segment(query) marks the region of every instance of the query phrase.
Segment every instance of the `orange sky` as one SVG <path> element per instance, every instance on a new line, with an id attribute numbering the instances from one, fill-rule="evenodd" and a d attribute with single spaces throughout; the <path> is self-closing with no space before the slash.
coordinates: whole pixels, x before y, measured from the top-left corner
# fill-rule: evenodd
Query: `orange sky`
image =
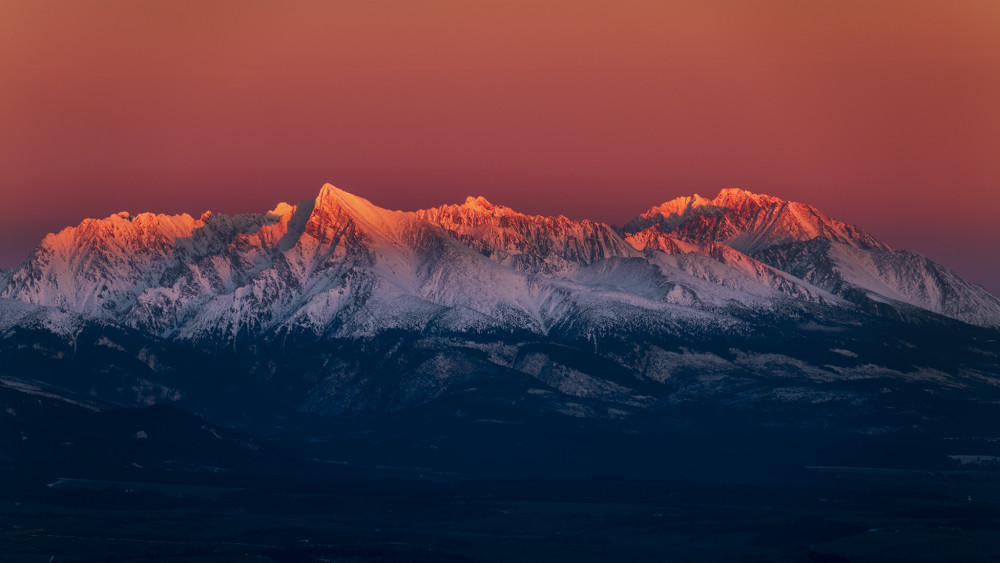
<path id="1" fill-rule="evenodd" d="M 0 267 L 19 263 L 46 232 L 117 211 L 265 211 L 279 201 L 312 198 L 325 180 L 389 208 L 413 209 L 481 195 L 520 210 L 622 223 L 654 204 L 695 192 L 712 197 L 722 187 L 738 187 L 811 203 L 834 217 L 860 224 L 896 247 L 917 250 L 1000 294 L 1000 219 L 1000 1 L 640 1 L 254 1 L 0 0 L 0 177 L 6 213 L 0 225 Z"/>

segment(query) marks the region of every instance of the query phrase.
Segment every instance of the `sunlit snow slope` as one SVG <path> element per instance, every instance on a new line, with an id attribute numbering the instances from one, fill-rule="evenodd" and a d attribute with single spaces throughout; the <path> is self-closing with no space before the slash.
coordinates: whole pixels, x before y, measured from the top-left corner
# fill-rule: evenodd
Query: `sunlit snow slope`
<path id="1" fill-rule="evenodd" d="M 803 303 L 848 309 L 865 306 L 867 301 L 906 304 L 977 325 L 1000 326 L 1000 299 L 918 254 L 892 250 L 866 231 L 829 218 L 811 206 L 738 190 L 724 190 L 713 200 L 697 196 L 675 199 L 646 212 L 620 230 L 601 223 L 522 214 L 479 198 L 414 212 L 389 211 L 327 183 L 315 199 L 292 205 L 281 203 L 268 213 L 229 216 L 207 212 L 200 216 L 117 213 L 48 235 L 25 263 L 0 277 L 0 296 L 56 308 L 133 327 L 162 337 L 232 342 L 281 333 L 306 333 L 318 338 L 369 335 L 388 329 L 461 331 L 500 328 L 545 334 L 556 326 L 598 327 L 607 319 L 634 316 L 639 324 L 679 320 L 726 324 L 731 310 L 780 310 Z"/>

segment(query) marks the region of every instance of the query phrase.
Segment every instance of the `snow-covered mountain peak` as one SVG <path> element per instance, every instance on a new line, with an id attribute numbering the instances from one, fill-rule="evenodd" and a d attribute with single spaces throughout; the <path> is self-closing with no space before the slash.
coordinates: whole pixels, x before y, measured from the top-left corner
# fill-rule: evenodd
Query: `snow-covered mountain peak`
<path id="1" fill-rule="evenodd" d="M 861 297 L 907 303 L 980 325 L 1000 326 L 1000 302 L 932 263 L 892 251 L 865 231 L 832 219 L 809 206 L 736 189 L 724 190 L 712 200 L 697 195 L 679 198 L 650 209 L 621 232 L 594 221 L 524 214 L 480 197 L 469 197 L 463 203 L 410 212 L 387 210 L 326 183 L 315 197 L 295 204 L 280 203 L 269 212 L 231 216 L 207 212 L 199 216 L 120 212 L 103 219 L 90 219 L 46 237 L 26 263 L 0 275 L 0 296 L 57 307 L 164 335 L 233 337 L 282 326 L 307 326 L 318 333 L 390 325 L 394 317 L 412 323 L 457 306 L 494 319 L 515 314 L 517 326 L 548 326 L 566 295 L 587 295 L 601 309 L 607 287 L 646 287 L 627 299 L 656 300 L 677 289 L 668 302 L 724 306 L 731 301 L 765 307 L 771 298 L 834 303 L 833 294 L 867 305 Z M 564 296 L 542 307 L 555 292 Z"/>
<path id="2" fill-rule="evenodd" d="M 492 203 L 483 196 L 468 196 L 461 205 L 445 205 L 435 208 L 417 211 L 420 216 L 433 215 L 437 212 L 443 215 L 451 215 L 464 218 L 469 221 L 495 223 L 495 218 L 504 217 L 510 217 L 525 218 L 531 221 L 545 219 L 545 217 L 525 214 L 504 205 Z"/>
<path id="3" fill-rule="evenodd" d="M 377 207 L 367 200 L 338 188 L 327 182 L 321 189 L 313 203 L 314 214 L 320 210 L 326 210 L 330 212 L 343 212 L 352 217 L 360 219 L 375 218 L 386 210 Z"/>
<path id="4" fill-rule="evenodd" d="M 372 239 L 395 238 L 401 221 L 405 221 L 406 212 L 392 211 L 376 206 L 366 199 L 352 194 L 327 183 L 322 188 L 314 201 L 301 203 L 300 206 L 312 206 L 304 231 L 322 243 L 337 239 L 346 232 L 358 230 Z"/>
<path id="5" fill-rule="evenodd" d="M 194 230 L 204 225 L 203 221 L 195 219 L 186 213 L 175 215 L 144 213 L 132 216 L 127 212 L 119 212 L 102 219 L 86 218 L 77 227 L 67 227 L 56 233 L 50 233 L 41 241 L 40 250 L 67 255 L 83 248 L 103 254 L 124 254 L 137 252 L 146 254 L 172 247 L 176 239 L 190 237 Z"/>
<path id="6" fill-rule="evenodd" d="M 134 216 L 121 211 L 102 219 L 85 219 L 80 224 L 46 236 L 25 264 L 13 271 L 0 292 L 4 297 L 13 297 L 36 304 L 65 307 L 83 313 L 112 315 L 120 313 L 123 305 L 131 302 L 149 278 L 160 276 L 181 247 L 188 249 L 196 232 L 206 225 L 187 214 L 173 215 L 141 213 Z"/>
<path id="7" fill-rule="evenodd" d="M 375 207 L 370 201 L 340 189 L 329 183 L 325 183 L 321 188 L 315 200 L 317 206 L 335 204 L 342 205 L 357 210 L 366 211 Z"/>
<path id="8" fill-rule="evenodd" d="M 661 231 L 676 238 L 702 244 L 720 242 L 744 252 L 750 252 L 776 245 L 822 238 L 864 249 L 889 249 L 886 245 L 862 229 L 828 217 L 812 206 L 763 194 L 757 194 L 738 188 L 723 189 L 712 201 L 699 196 L 677 198 L 650 209 L 625 226 L 626 233 L 638 233 L 656 224 Z"/>
<path id="9" fill-rule="evenodd" d="M 824 222 L 834 221 L 821 213 L 815 208 L 809 205 L 780 198 L 772 195 L 756 193 L 740 188 L 725 188 L 709 203 L 721 210 L 737 210 L 748 209 L 754 211 L 761 209 L 781 208 L 791 206 L 808 214 L 814 215 L 817 220 Z"/>
<path id="10" fill-rule="evenodd" d="M 563 216 L 552 217 L 524 214 L 505 206 L 493 204 L 481 197 L 470 197 L 461 205 L 449 205 L 417 211 L 417 216 L 436 226 L 444 229 L 460 241 L 494 260 L 524 271 L 554 273 L 567 271 L 579 265 L 614 256 L 628 256 L 635 253 L 609 225 L 586 220 L 575 221 Z"/>
<path id="11" fill-rule="evenodd" d="M 652 208 L 640 215 L 642 217 L 651 219 L 660 216 L 667 218 L 677 215 L 682 215 L 696 209 L 707 205 L 711 205 L 712 201 L 697 194 L 691 196 L 682 196 L 666 202 L 658 206 Z"/>
<path id="12" fill-rule="evenodd" d="M 496 206 L 490 202 L 485 198 L 481 196 L 468 196 L 461 207 L 475 211 L 486 212 L 492 212 L 498 208 L 503 208 L 503 206 Z"/>
<path id="13" fill-rule="evenodd" d="M 741 188 L 723 188 L 714 199 L 709 199 L 699 195 L 677 197 L 662 204 L 651 208 L 638 217 L 648 220 L 650 224 L 656 223 L 663 227 L 669 229 L 672 224 L 678 224 L 691 215 L 716 214 L 724 213 L 729 210 L 742 208 L 747 205 L 765 206 L 785 204 L 789 203 L 775 197 L 763 194 L 757 194 Z M 631 230 L 627 228 L 628 232 L 637 232 L 642 229 Z"/>
<path id="14" fill-rule="evenodd" d="M 716 205 L 722 205 L 738 203 L 748 200 L 758 202 L 779 202 L 784 201 L 779 198 L 765 194 L 758 194 L 742 188 L 723 188 L 712 202 Z"/>

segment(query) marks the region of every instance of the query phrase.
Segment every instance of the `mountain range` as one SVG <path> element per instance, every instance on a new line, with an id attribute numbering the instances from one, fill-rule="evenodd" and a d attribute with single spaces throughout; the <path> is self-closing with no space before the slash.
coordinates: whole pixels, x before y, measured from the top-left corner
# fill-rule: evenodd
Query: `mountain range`
<path id="1" fill-rule="evenodd" d="M 812 206 L 736 189 L 724 189 L 715 198 L 683 197 L 652 207 L 621 228 L 586 220 L 527 215 L 475 196 L 462 203 L 411 212 L 386 210 L 327 183 L 314 200 L 278 205 L 268 213 L 180 215 L 118 213 L 46 236 L 24 264 L 0 274 L 0 344 L 13 360 L 5 369 L 9 385 L 55 386 L 75 402 L 98 399 L 112 404 L 189 403 L 211 413 L 219 393 L 243 397 L 247 404 L 274 402 L 291 411 L 327 414 L 401 408 L 463 400 L 482 405 L 510 404 L 576 416 L 618 418 L 685 403 L 855 405 L 864 413 L 899 389 L 986 401 L 996 393 L 1000 299 L 920 254 L 893 249 L 863 229 L 828 217 Z M 57 381 L 40 381 L 32 372 L 41 363 L 50 362 Z"/>

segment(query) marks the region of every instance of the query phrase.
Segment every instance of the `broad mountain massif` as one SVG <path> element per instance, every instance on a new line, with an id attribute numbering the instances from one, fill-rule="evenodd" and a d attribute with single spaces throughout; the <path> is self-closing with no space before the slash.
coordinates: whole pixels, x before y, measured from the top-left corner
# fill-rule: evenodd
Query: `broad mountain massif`
<path id="1" fill-rule="evenodd" d="M 666 416 L 679 405 L 723 404 L 734 409 L 768 404 L 810 406 L 812 415 L 782 423 L 809 424 L 824 416 L 853 418 L 877 411 L 900 396 L 990 404 L 997 397 L 1000 299 L 917 253 L 894 250 L 863 229 L 829 218 L 811 206 L 731 188 L 712 199 L 685 196 L 649 209 L 621 228 L 585 220 L 526 215 L 481 198 L 414 212 L 389 211 L 327 184 L 315 198 L 260 214 L 199 216 L 117 213 L 48 235 L 25 263 L 0 277 L 0 319 L 8 385 L 53 385 L 78 398 L 126 406 L 170 402 L 231 423 L 242 400 L 265 413 L 293 412 L 320 415 L 399 410 L 434 404 L 497 405 L 597 419 Z M 52 366 L 54 381 L 32 375 L 39 365 Z"/>

